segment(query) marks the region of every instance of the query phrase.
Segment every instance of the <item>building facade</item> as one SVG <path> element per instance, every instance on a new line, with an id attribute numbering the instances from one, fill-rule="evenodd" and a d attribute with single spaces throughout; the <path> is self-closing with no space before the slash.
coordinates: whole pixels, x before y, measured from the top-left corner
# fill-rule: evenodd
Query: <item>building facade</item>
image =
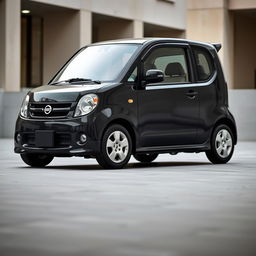
<path id="1" fill-rule="evenodd" d="M 229 98 L 230 106 L 235 115 L 237 122 L 239 138 L 245 140 L 256 140 L 256 109 L 256 105 L 255 101 L 256 95 L 256 52 L 255 48 L 256 42 L 256 0 L 188 0 L 187 22 L 186 33 L 188 39 L 210 42 L 219 42 L 223 45 L 219 53 L 220 58 L 222 63 L 229 89 Z"/>
<path id="2" fill-rule="evenodd" d="M 0 0 L 0 36 L 1 40 L 0 53 L 0 137 L 11 137 L 13 133 L 15 120 L 17 116 L 23 96 L 31 88 L 47 83 L 51 78 L 66 61 L 72 55 L 81 47 L 95 42 L 112 39 L 155 36 L 170 37 L 184 37 L 186 26 L 186 0 L 71 0 Z"/>
<path id="3" fill-rule="evenodd" d="M 139 0 L 42 0 L 1 0 L 1 30 L 0 35 L 4 42 L 1 46 L 1 76 L 0 87 L 7 92 L 19 92 L 22 88 L 35 87 L 48 82 L 53 75 L 73 53 L 83 46 L 95 42 L 113 39 L 139 37 L 152 36 L 175 37 L 184 37 L 186 25 L 186 4 L 185 0 L 177 1 Z"/>
<path id="4" fill-rule="evenodd" d="M 256 0 L 130 0 L 0 0 L 0 137 L 11 137 L 13 133 L 15 120 L 23 97 L 29 89 L 47 83 L 68 58 L 84 45 L 100 41 L 123 38 L 160 37 L 186 38 L 208 42 L 221 42 L 223 46 L 219 54 L 230 90 L 230 104 L 238 121 L 240 139 L 256 139 L 256 117 L 249 116 L 256 108 L 254 101 L 256 94 L 256 52 L 254 48 L 256 41 L 255 27 L 256 23 Z"/>

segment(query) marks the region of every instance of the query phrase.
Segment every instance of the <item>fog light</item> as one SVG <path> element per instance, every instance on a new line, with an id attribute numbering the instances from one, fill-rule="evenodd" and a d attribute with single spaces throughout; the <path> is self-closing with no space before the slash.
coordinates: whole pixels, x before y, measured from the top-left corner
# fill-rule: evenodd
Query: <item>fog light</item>
<path id="1" fill-rule="evenodd" d="M 87 138 L 85 134 L 81 134 L 80 139 L 80 141 L 82 144 L 86 142 Z"/>
<path id="2" fill-rule="evenodd" d="M 16 137 L 16 140 L 19 144 L 21 141 L 21 134 L 18 133 Z"/>

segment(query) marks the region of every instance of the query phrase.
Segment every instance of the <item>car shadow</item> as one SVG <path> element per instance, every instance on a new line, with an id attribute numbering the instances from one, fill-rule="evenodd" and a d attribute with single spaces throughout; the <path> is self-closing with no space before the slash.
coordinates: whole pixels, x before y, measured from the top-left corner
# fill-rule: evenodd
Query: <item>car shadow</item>
<path id="1" fill-rule="evenodd" d="M 147 169 L 166 167 L 179 167 L 194 166 L 198 165 L 202 166 L 203 165 L 207 166 L 208 165 L 212 165 L 211 163 L 203 162 L 180 162 L 177 161 L 173 162 L 163 162 L 143 163 L 129 163 L 125 168 L 121 169 L 108 169 L 111 170 L 125 170 L 123 171 L 130 169 L 138 169 L 149 168 Z M 61 171 L 61 170 L 76 171 L 109 171 L 104 169 L 99 165 L 97 164 L 86 164 L 84 165 L 53 165 L 47 166 L 43 168 L 32 168 L 35 169 L 43 169 Z M 18 168 L 24 169 L 31 168 L 27 166 L 25 167 L 20 167 Z"/>

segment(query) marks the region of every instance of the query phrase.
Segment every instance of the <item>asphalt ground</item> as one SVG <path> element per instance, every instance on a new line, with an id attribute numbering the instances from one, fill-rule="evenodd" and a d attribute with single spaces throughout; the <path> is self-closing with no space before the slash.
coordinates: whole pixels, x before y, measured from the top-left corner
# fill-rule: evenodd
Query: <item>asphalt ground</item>
<path id="1" fill-rule="evenodd" d="M 212 165 L 203 154 L 180 154 L 173 156 L 166 154 L 160 155 L 151 165 L 139 164 L 135 159 L 131 159 L 127 168 L 120 170 L 103 170 L 93 159 L 73 158 L 56 158 L 47 168 L 29 168 L 21 160 L 19 156 L 13 153 L 13 142 L 9 139 L 0 139 L 0 256 L 18 255 L 35 256 L 45 255 L 118 256 L 220 256 L 256 256 L 256 142 L 239 142 L 230 163 L 223 165 Z"/>

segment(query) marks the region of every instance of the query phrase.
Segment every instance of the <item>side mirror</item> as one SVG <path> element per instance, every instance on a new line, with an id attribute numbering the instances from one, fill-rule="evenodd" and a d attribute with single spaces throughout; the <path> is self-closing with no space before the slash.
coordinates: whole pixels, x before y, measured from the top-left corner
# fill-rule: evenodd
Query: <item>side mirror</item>
<path id="1" fill-rule="evenodd" d="M 164 81 L 164 75 L 163 71 L 155 69 L 151 69 L 146 72 L 146 75 L 145 79 L 147 84 L 150 83 L 156 83 Z"/>

